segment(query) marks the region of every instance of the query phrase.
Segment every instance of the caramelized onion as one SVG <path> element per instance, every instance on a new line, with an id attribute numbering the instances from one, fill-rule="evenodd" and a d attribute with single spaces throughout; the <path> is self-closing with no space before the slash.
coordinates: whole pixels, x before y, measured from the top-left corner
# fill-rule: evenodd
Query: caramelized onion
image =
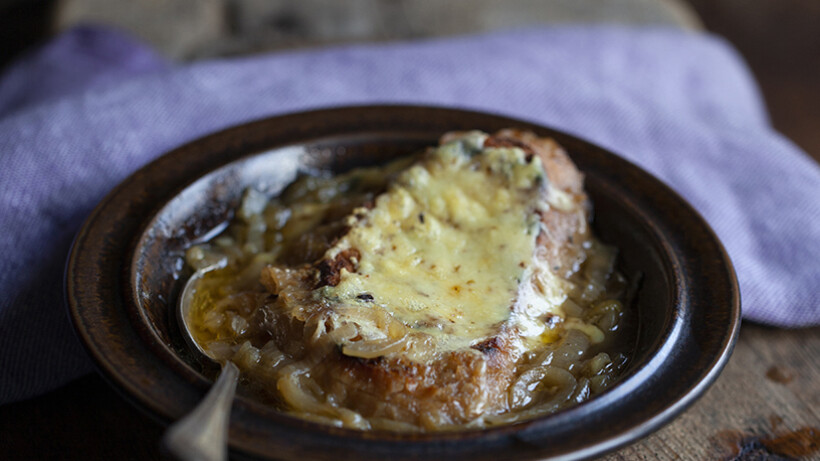
<path id="1" fill-rule="evenodd" d="M 510 388 L 509 394 L 510 406 L 514 411 L 537 405 L 540 409 L 547 409 L 555 408 L 569 399 L 575 391 L 577 383 L 575 377 L 566 370 L 553 366 L 538 366 L 523 373 Z"/>
<path id="2" fill-rule="evenodd" d="M 345 345 L 342 350 L 345 355 L 358 358 L 371 359 L 387 355 L 391 353 L 398 352 L 404 349 L 407 342 L 406 337 L 396 340 L 387 339 L 368 341 L 363 341 L 351 342 Z"/>

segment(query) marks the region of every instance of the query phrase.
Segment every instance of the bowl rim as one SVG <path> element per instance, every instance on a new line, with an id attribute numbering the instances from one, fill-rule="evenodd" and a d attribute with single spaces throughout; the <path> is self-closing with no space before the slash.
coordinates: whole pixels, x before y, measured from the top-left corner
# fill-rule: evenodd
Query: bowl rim
<path id="1" fill-rule="evenodd" d="M 671 200 L 684 221 L 697 227 L 700 234 L 706 236 L 714 258 L 691 258 L 676 253 L 676 248 L 666 248 L 672 274 L 706 265 L 724 277 L 723 283 L 709 288 L 722 291 L 713 295 L 728 302 L 722 308 L 726 324 L 707 329 L 709 351 L 699 351 L 703 368 L 676 385 L 659 408 L 613 433 L 604 433 L 595 442 L 559 450 L 543 445 L 546 431 L 559 425 L 573 425 L 581 415 L 589 419 L 589 402 L 620 407 L 616 400 L 635 391 L 645 381 L 655 379 L 654 370 L 670 367 L 661 361 L 668 356 L 656 353 L 649 361 L 597 398 L 549 416 L 510 425 L 468 431 L 407 434 L 362 431 L 335 428 L 295 418 L 240 397 L 235 404 L 231 424 L 231 449 L 246 456 L 261 456 L 266 448 L 254 442 L 274 425 L 298 444 L 308 442 L 312 433 L 328 438 L 325 448 L 349 442 L 371 454 L 394 454 L 398 448 L 411 448 L 410 457 L 426 454 L 446 454 L 463 457 L 480 452 L 487 456 L 514 445 L 522 447 L 520 456 L 590 457 L 609 451 L 655 431 L 694 402 L 714 381 L 730 357 L 740 326 L 740 300 L 736 277 L 728 255 L 705 220 L 679 195 L 656 178 L 625 159 L 575 136 L 532 122 L 493 114 L 442 107 L 385 105 L 341 107 L 280 115 L 232 127 L 190 142 L 163 155 L 132 174 L 109 193 L 92 212 L 75 239 L 66 267 L 65 292 L 69 315 L 77 335 L 100 372 L 126 398 L 164 423 L 180 417 L 206 392 L 211 382 L 191 368 L 187 376 L 173 357 L 156 352 L 169 347 L 139 325 L 141 320 L 134 317 L 139 300 L 130 294 L 138 240 L 168 201 L 203 177 L 234 162 L 265 153 L 272 148 L 343 133 L 368 135 L 379 132 L 405 134 L 430 131 L 449 131 L 440 120 L 481 120 L 485 126 L 524 128 L 555 138 L 570 154 L 581 147 L 602 156 Z M 691 280 L 674 280 L 678 310 L 671 320 L 660 348 L 682 348 L 668 353 L 694 353 L 690 342 L 692 314 L 685 308 L 693 301 L 686 298 Z M 159 378 L 167 370 L 177 373 L 161 383 L 169 387 L 162 392 L 182 394 L 180 402 L 157 402 L 157 395 L 148 383 L 134 378 L 140 367 L 156 367 Z M 133 191 L 155 180 L 159 172 L 184 159 L 190 162 L 188 173 L 160 191 L 145 191 L 135 199 Z M 666 245 L 673 226 L 642 216 L 661 245 Z M 646 215 L 639 203 L 631 203 L 635 215 Z M 324 132 L 316 134 L 316 123 L 330 124 Z M 273 129 L 271 134 L 258 134 Z"/>

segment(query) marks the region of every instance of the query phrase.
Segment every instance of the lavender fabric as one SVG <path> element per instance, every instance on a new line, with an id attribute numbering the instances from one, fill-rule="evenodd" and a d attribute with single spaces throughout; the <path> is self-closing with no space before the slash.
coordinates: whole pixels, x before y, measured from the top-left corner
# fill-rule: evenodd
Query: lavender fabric
<path id="1" fill-rule="evenodd" d="M 694 205 L 714 227 L 734 261 L 740 282 L 746 319 L 784 327 L 820 325 L 820 167 L 771 127 L 752 77 L 733 49 L 717 37 L 674 30 L 580 26 L 521 30 L 439 40 L 377 45 L 359 45 L 184 64 L 170 64 L 142 45 L 108 29 L 86 28 L 66 32 L 0 75 L 0 210 L 3 226 L 0 242 L 0 404 L 40 394 L 91 370 L 90 363 L 74 336 L 63 306 L 62 272 L 71 240 L 92 207 L 121 180 L 142 165 L 174 147 L 216 130 L 266 116 L 320 107 L 373 103 L 433 104 L 495 112 L 535 121 L 576 134 L 623 155 L 666 181 Z"/>

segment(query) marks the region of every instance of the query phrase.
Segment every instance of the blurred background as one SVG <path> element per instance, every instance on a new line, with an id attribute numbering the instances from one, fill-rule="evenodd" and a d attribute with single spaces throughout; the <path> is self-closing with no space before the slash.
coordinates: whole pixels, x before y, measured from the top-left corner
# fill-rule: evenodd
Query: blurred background
<path id="1" fill-rule="evenodd" d="M 170 59 L 190 60 L 341 43 L 383 41 L 442 36 L 537 24 L 600 23 L 655 25 L 710 32 L 724 36 L 740 51 L 758 80 L 768 107 L 774 127 L 820 162 L 820 14 L 820 0 L 410 0 L 0 0 L 0 72 L 15 58 L 60 31 L 78 24 L 99 23 L 123 29 L 153 46 Z"/>

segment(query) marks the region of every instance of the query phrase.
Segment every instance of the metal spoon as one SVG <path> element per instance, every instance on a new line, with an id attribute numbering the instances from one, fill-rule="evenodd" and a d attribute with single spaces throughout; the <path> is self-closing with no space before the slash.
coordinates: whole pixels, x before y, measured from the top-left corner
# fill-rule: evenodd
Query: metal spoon
<path id="1" fill-rule="evenodd" d="M 227 459 L 227 438 L 229 417 L 239 375 L 238 367 L 228 360 L 223 364 L 219 377 L 206 396 L 192 412 L 170 426 L 163 437 L 163 447 L 182 461 L 222 461 Z M 184 287 L 177 304 L 177 320 L 185 340 L 191 348 L 199 353 L 209 361 L 218 363 L 216 359 L 208 354 L 193 338 L 189 322 L 189 313 L 197 284 L 207 272 L 224 267 L 227 261 L 223 260 L 218 263 L 199 270 L 190 277 Z"/>

